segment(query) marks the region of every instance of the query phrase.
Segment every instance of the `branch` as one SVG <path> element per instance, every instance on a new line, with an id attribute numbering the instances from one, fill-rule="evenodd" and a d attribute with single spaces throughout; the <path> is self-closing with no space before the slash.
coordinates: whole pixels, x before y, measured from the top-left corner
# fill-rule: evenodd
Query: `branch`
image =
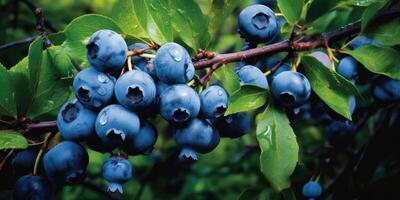
<path id="1" fill-rule="evenodd" d="M 0 50 L 4 50 L 15 46 L 21 45 L 25 45 L 30 43 L 35 40 L 36 36 L 31 36 L 33 37 L 30 37 L 20 40 L 15 41 L 1 45 L 0 46 Z"/>
<path id="2" fill-rule="evenodd" d="M 47 18 L 43 17 L 43 23 L 44 27 L 45 27 L 52 31 L 53 32 L 57 32 L 59 31 Z M 21 1 L 23 2 L 30 8 L 32 12 L 36 15 L 35 13 L 38 8 L 31 0 L 25 0 Z"/>

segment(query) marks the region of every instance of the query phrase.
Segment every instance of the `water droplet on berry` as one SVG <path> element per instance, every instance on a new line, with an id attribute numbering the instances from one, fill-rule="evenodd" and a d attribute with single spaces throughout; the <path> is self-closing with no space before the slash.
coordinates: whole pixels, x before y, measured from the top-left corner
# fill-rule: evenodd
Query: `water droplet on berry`
<path id="1" fill-rule="evenodd" d="M 223 91 L 222 90 L 218 90 L 217 94 L 220 96 L 224 95 L 223 94 Z"/>
<path id="2" fill-rule="evenodd" d="M 98 108 L 102 106 L 102 102 L 98 101 L 99 100 L 94 100 L 94 107 Z"/>
<path id="3" fill-rule="evenodd" d="M 99 120 L 100 125 L 105 125 L 108 121 L 107 113 L 105 112 L 103 112 L 100 117 Z"/>
<path id="4" fill-rule="evenodd" d="M 169 50 L 169 54 L 173 57 L 172 58 L 175 60 L 179 62 L 180 61 L 183 59 L 184 53 L 181 49 L 177 48 L 172 48 Z"/>
<path id="5" fill-rule="evenodd" d="M 103 96 L 107 94 L 107 90 L 103 87 L 99 87 L 94 90 L 100 95 Z"/>
<path id="6" fill-rule="evenodd" d="M 99 73 L 97 77 L 98 81 L 102 83 L 106 83 L 110 80 L 109 79 L 105 74 Z"/>

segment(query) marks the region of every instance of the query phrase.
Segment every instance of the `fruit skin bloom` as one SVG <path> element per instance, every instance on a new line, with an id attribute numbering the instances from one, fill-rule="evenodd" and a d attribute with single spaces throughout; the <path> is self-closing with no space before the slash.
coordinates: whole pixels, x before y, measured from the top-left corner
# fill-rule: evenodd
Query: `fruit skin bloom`
<path id="1" fill-rule="evenodd" d="M 310 198 L 315 198 L 319 197 L 322 193 L 322 189 L 320 184 L 318 182 L 312 181 L 310 181 L 304 185 L 302 189 L 302 193 L 305 197 Z"/>
<path id="2" fill-rule="evenodd" d="M 119 157 L 111 157 L 103 164 L 102 168 L 102 172 L 104 179 L 106 179 L 109 183 L 109 185 L 107 191 L 110 192 L 114 192 L 119 191 L 117 192 L 123 193 L 122 185 L 121 184 L 126 182 L 130 180 L 132 178 L 133 170 L 134 170 L 132 166 L 129 162 L 129 161 L 123 158 Z"/>

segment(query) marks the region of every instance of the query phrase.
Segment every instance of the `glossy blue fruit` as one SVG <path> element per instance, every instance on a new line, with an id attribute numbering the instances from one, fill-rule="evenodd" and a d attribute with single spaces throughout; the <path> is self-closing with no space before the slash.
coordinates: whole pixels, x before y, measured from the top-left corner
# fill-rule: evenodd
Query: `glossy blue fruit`
<path id="1" fill-rule="evenodd" d="M 332 67 L 332 61 L 331 63 L 329 56 L 324 52 L 320 51 L 316 51 L 309 54 L 312 56 L 322 63 L 325 67 L 330 68 Z"/>
<path id="2" fill-rule="evenodd" d="M 290 64 L 286 63 L 284 63 L 276 69 L 273 73 L 269 75 L 267 79 L 269 84 L 272 84 L 273 79 L 279 74 L 285 71 L 290 71 L 291 69 L 291 68 Z"/>
<path id="3" fill-rule="evenodd" d="M 91 110 L 85 107 L 76 99 L 75 99 L 66 103 L 60 110 L 58 114 L 57 121 L 57 125 L 60 132 L 63 137 L 67 140 L 82 140 L 86 138 L 90 135 L 95 132 L 94 126 L 97 114 Z"/>
<path id="4" fill-rule="evenodd" d="M 261 4 L 266 6 L 270 8 L 272 8 L 276 6 L 277 2 L 276 0 L 254 0 L 253 3 L 254 4 Z"/>
<path id="5" fill-rule="evenodd" d="M 157 137 L 157 132 L 155 128 L 150 122 L 146 121 L 142 121 L 140 129 L 139 134 L 135 135 L 132 137 L 128 137 L 126 141 L 124 142 L 123 147 L 124 152 L 132 156 L 142 154 L 146 155 L 152 152 L 154 144 L 156 143 Z"/>
<path id="6" fill-rule="evenodd" d="M 277 75 L 272 82 L 271 89 L 272 94 L 276 102 L 286 107 L 291 107 L 291 108 L 300 106 L 304 104 L 309 98 L 311 94 L 311 87 L 309 82 L 307 78 L 302 74 L 297 72 L 291 71 L 286 71 Z"/>
<path id="7" fill-rule="evenodd" d="M 58 185 L 73 184 L 81 183 L 84 179 L 86 175 L 86 170 L 88 163 L 88 155 L 86 151 L 82 146 L 77 143 L 69 141 L 63 141 L 58 144 L 52 148 L 44 155 L 43 160 L 43 166 L 46 173 L 47 178 L 52 182 Z"/>
<path id="8" fill-rule="evenodd" d="M 214 119 L 214 124 L 217 129 L 219 132 L 221 137 L 236 138 L 240 137 L 250 132 L 254 124 L 253 120 L 245 113 L 236 113 L 238 114 L 233 114 L 225 117 L 221 117 L 215 120 Z"/>
<path id="9" fill-rule="evenodd" d="M 139 133 L 140 123 L 138 116 L 133 112 L 127 109 L 120 105 L 116 104 L 113 104 L 108 106 L 101 110 L 97 117 L 95 126 L 96 132 L 100 139 L 104 142 L 113 147 L 121 144 L 128 137 L 135 135 Z"/>
<path id="10" fill-rule="evenodd" d="M 165 83 L 161 81 L 158 81 L 156 84 L 156 97 L 159 97 L 164 90 L 170 86 L 170 84 Z"/>
<path id="11" fill-rule="evenodd" d="M 105 72 L 114 72 L 122 69 L 125 63 L 127 56 L 128 49 L 127 45 L 122 37 L 117 33 L 111 30 L 102 29 L 96 32 L 91 36 L 86 46 L 87 51 L 87 58 L 90 65 L 100 71 Z"/>
<path id="12" fill-rule="evenodd" d="M 322 193 L 322 189 L 319 183 L 314 181 L 310 181 L 304 185 L 302 189 L 302 193 L 304 197 L 309 198 L 315 198 L 319 197 Z"/>
<path id="13" fill-rule="evenodd" d="M 358 62 L 353 58 L 349 56 L 345 56 L 347 57 L 342 58 L 339 63 L 336 69 L 337 72 L 344 77 L 349 80 L 355 80 L 357 77 L 357 70 Z"/>
<path id="14" fill-rule="evenodd" d="M 128 181 L 132 178 L 133 171 L 133 167 L 127 159 L 120 157 L 111 157 L 103 164 L 102 168 L 102 172 L 104 179 L 108 181 L 109 185 L 107 191 L 110 192 L 114 192 L 118 191 L 119 193 L 123 193 L 122 184 Z"/>
<path id="15" fill-rule="evenodd" d="M 26 175 L 21 177 L 16 181 L 14 188 L 13 195 L 13 199 L 16 200 L 49 200 L 53 199 L 52 196 L 52 191 L 50 185 L 44 178 L 39 176 Z"/>
<path id="16" fill-rule="evenodd" d="M 338 121 L 334 120 L 326 127 L 325 131 L 328 137 L 329 138 L 348 135 L 352 130 L 352 123 L 349 121 Z"/>
<path id="17" fill-rule="evenodd" d="M 115 145 L 107 143 L 100 139 L 100 138 L 95 132 L 89 136 L 85 141 L 86 145 L 92 150 L 97 151 L 95 152 L 106 153 L 111 153 L 112 151 L 115 147 Z"/>
<path id="18" fill-rule="evenodd" d="M 24 175 L 33 172 L 34 165 L 39 149 L 37 148 L 31 148 L 23 150 L 17 152 L 11 161 L 11 165 L 13 170 L 19 175 Z"/>
<path id="19" fill-rule="evenodd" d="M 240 35 L 248 41 L 252 43 L 264 43 L 268 42 L 274 38 L 278 31 L 278 25 L 275 17 L 275 13 L 271 9 L 266 6 L 257 4 L 259 5 L 252 5 L 248 7 L 241 11 L 238 18 L 238 27 Z"/>
<path id="20" fill-rule="evenodd" d="M 142 71 L 136 70 L 131 70 L 122 75 L 117 81 L 115 85 L 115 95 L 119 103 L 127 108 L 132 110 L 136 110 L 144 108 L 148 106 L 155 100 L 156 92 L 156 86 L 153 80 L 150 75 Z"/>
<path id="21" fill-rule="evenodd" d="M 106 73 L 100 72 L 92 67 L 80 71 L 74 79 L 73 84 L 73 90 L 76 97 L 82 104 L 89 108 L 94 110 L 98 110 L 110 103 L 113 97 L 114 93 L 115 78 Z"/>
<path id="22" fill-rule="evenodd" d="M 195 71 L 192 61 L 189 54 L 185 48 L 180 45 L 176 43 L 166 43 L 157 50 L 156 56 L 154 60 L 154 65 L 156 74 L 159 80 L 169 84 L 180 83 L 185 83 L 193 79 Z"/>
<path id="23" fill-rule="evenodd" d="M 139 56 L 133 56 L 132 59 L 132 64 L 134 64 L 137 68 L 138 69 L 147 73 L 152 76 L 152 78 L 156 77 L 154 68 L 153 59 L 143 57 Z M 146 44 L 142 43 L 135 43 L 129 46 L 128 45 L 128 50 L 134 50 L 148 48 L 150 47 Z M 150 54 L 153 52 L 150 50 L 146 50 L 145 53 Z"/>
<path id="24" fill-rule="evenodd" d="M 381 77 L 378 77 L 374 84 L 373 89 L 373 94 L 376 99 L 380 101 L 386 102 L 395 101 L 399 101 L 400 99 L 400 80 L 397 80 L 389 78 L 384 76 L 379 76 Z"/>
<path id="25" fill-rule="evenodd" d="M 177 123 L 183 123 L 188 121 L 193 118 L 197 117 L 199 113 L 200 109 L 200 99 L 198 94 L 190 87 L 186 85 L 182 84 L 177 84 L 169 87 L 164 90 L 161 95 L 159 101 L 160 113 L 163 118 L 170 122 Z"/>
<path id="26" fill-rule="evenodd" d="M 196 152 L 201 153 L 207 153 L 213 150 L 218 144 L 220 140 L 220 137 L 218 132 L 212 125 L 209 121 L 196 118 L 189 122 L 186 126 L 176 128 L 174 137 L 177 144 L 181 149 L 180 153 L 179 158 L 186 159 L 197 160 L 197 156 Z"/>
<path id="27" fill-rule="evenodd" d="M 268 83 L 266 78 L 262 71 L 258 68 L 250 65 L 245 65 L 247 66 L 244 66 L 239 70 L 237 72 L 241 84 L 251 84 L 259 86 L 257 87 L 268 88 Z"/>
<path id="28" fill-rule="evenodd" d="M 223 116 L 226 110 L 228 105 L 229 99 L 228 95 L 224 88 L 218 85 L 212 85 L 207 88 L 201 92 L 200 96 L 201 106 L 201 112 L 203 117 L 213 119 L 211 118 L 215 118 Z"/>
<path id="29" fill-rule="evenodd" d="M 375 41 L 370 39 L 365 36 L 359 36 L 357 37 L 351 42 L 349 46 L 351 47 L 349 48 L 355 49 L 360 47 L 369 45 L 376 46 L 382 46 L 381 44 Z"/>

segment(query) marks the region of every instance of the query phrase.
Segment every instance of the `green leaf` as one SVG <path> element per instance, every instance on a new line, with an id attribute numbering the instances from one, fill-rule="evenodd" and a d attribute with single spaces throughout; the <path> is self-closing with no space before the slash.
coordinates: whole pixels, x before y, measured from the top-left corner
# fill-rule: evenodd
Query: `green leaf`
<path id="1" fill-rule="evenodd" d="M 306 20 L 307 22 L 311 22 L 315 20 L 325 14 L 332 9 L 339 3 L 340 3 L 340 0 L 313 0 L 309 6 L 308 11 L 307 9 Z"/>
<path id="2" fill-rule="evenodd" d="M 383 6 L 385 4 L 379 3 L 374 3 L 372 4 L 366 8 L 366 9 L 363 13 L 362 17 L 361 18 L 361 30 L 364 31 L 372 18 L 374 17 Z"/>
<path id="3" fill-rule="evenodd" d="M 378 26 L 368 27 L 366 30 L 364 34 L 368 37 L 382 44 L 387 46 L 391 46 L 400 44 L 400 36 L 399 38 L 400 32 L 400 20 L 397 18 L 384 23 L 380 23 Z"/>
<path id="4" fill-rule="evenodd" d="M 140 22 L 138 16 L 141 15 L 147 16 L 147 9 L 144 7 L 145 3 L 139 3 L 143 0 L 119 0 L 114 4 L 111 15 L 113 20 L 117 23 L 122 30 L 124 34 L 127 34 L 139 38 L 149 38 L 149 36 L 146 31 L 146 29 L 141 25 L 146 25 L 146 22 Z M 145 18 L 139 18 L 142 19 L 147 19 Z"/>
<path id="5" fill-rule="evenodd" d="M 260 167 L 261 171 L 269 181 L 275 190 L 280 191 L 290 187 L 290 177 L 296 167 L 298 160 L 299 147 L 297 143 L 296 136 L 285 113 L 282 108 L 275 106 L 271 102 L 265 110 L 265 111 L 257 116 L 257 129 L 256 127 L 257 139 L 261 150 L 260 159 Z"/>
<path id="6" fill-rule="evenodd" d="M 221 26 L 225 21 L 227 18 L 239 4 L 242 1 L 238 0 L 213 0 L 211 7 L 209 15 L 208 13 L 209 19 L 209 31 L 211 38 L 214 38 L 218 30 L 221 30 Z"/>
<path id="7" fill-rule="evenodd" d="M 0 150 L 7 149 L 25 149 L 28 147 L 28 143 L 26 139 L 19 133 L 14 131 L 8 130 L 3 130 L 5 131 L 0 131 Z"/>
<path id="8" fill-rule="evenodd" d="M 227 111 L 225 112 L 225 116 L 236 113 L 246 111 L 252 110 L 258 108 L 262 106 L 267 102 L 268 96 L 268 90 L 264 88 L 258 87 L 254 85 L 242 85 L 239 90 L 238 90 L 231 95 L 230 98 Z"/>
<path id="9" fill-rule="evenodd" d="M 171 6 L 175 9 L 172 9 L 172 24 L 175 30 L 182 40 L 190 47 L 195 50 L 199 48 L 206 48 L 209 41 L 208 22 L 206 18 L 197 4 L 194 0 L 171 0 Z"/>
<path id="10" fill-rule="evenodd" d="M 15 99 L 15 94 L 13 84 L 13 80 L 12 78 L 4 66 L 0 63 L 0 116 L 4 116 L 3 115 L 12 117 L 16 119 L 17 117 L 17 109 Z"/>
<path id="11" fill-rule="evenodd" d="M 302 60 L 307 78 L 310 82 L 311 86 L 313 90 L 321 99 L 326 104 L 336 112 L 341 115 L 350 120 L 351 120 L 351 115 L 349 107 L 349 101 L 351 96 L 358 95 L 358 92 L 354 85 L 336 72 L 326 67 L 320 62 L 312 56 L 304 56 Z"/>
<path id="12" fill-rule="evenodd" d="M 380 74 L 391 77 L 391 78 L 400 80 L 400 71 L 398 66 L 399 64 L 400 53 L 394 49 L 387 47 L 364 46 L 351 51 L 346 51 L 345 53 L 349 54 L 365 66 L 369 70 L 374 73 Z"/>
<path id="13" fill-rule="evenodd" d="M 160 45 L 164 44 L 164 43 L 173 41 L 173 29 L 172 27 L 170 13 L 174 8 L 170 8 L 169 1 L 165 0 L 147 0 L 142 2 L 146 5 L 147 11 L 148 12 L 147 19 L 146 29 L 151 39 L 155 42 Z M 146 17 L 145 15 L 140 17 Z"/>
<path id="14" fill-rule="evenodd" d="M 227 91 L 230 96 L 232 96 L 234 92 L 240 89 L 240 82 L 238 77 L 233 68 L 233 65 L 226 65 L 221 67 L 214 72 L 214 76 L 221 84 L 223 88 Z"/>
<path id="15" fill-rule="evenodd" d="M 288 23 L 293 24 L 298 21 L 302 13 L 303 6 L 304 2 L 304 0 L 278 0 L 278 6 L 280 10 L 284 16 Z"/>
<path id="16" fill-rule="evenodd" d="M 105 16 L 93 14 L 84 15 L 79 17 L 75 19 L 68 25 L 64 31 L 66 39 L 62 45 L 71 57 L 73 59 L 79 63 L 86 63 L 86 46 L 87 42 L 92 34 L 97 31 L 101 29 L 109 29 L 121 33 L 122 31 L 114 21 L 110 18 Z"/>
<path id="17" fill-rule="evenodd" d="M 30 79 L 28 86 L 31 87 L 31 91 L 35 92 L 37 89 L 39 82 L 40 73 L 41 69 L 42 58 L 43 44 L 43 39 L 42 37 L 38 37 L 35 41 L 32 42 L 29 48 L 28 59 L 29 77 L 29 81 Z M 28 101 L 33 102 L 33 98 Z"/>
<path id="18" fill-rule="evenodd" d="M 352 15 L 354 11 L 354 10 L 348 7 L 337 9 L 336 9 L 332 11 L 325 14 L 314 21 L 312 22 L 311 27 L 305 32 L 309 35 L 312 35 L 318 33 L 328 32 L 336 30 L 340 28 L 353 21 L 353 17 Z"/>
<path id="19" fill-rule="evenodd" d="M 28 61 L 28 57 L 25 57 L 18 63 L 9 70 L 9 73 L 13 81 L 13 90 L 15 93 L 15 102 L 17 106 L 17 115 L 20 116 L 26 116 L 26 114 L 32 102 L 33 101 L 28 101 L 33 98 L 33 94 L 32 87 L 29 87 L 30 81 L 30 74 L 28 65 L 29 65 Z"/>

